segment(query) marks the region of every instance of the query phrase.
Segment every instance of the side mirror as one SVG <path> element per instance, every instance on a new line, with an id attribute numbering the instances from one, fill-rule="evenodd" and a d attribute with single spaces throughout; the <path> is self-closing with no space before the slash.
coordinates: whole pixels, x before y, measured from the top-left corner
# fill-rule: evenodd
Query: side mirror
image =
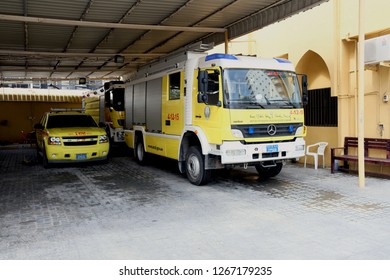
<path id="1" fill-rule="evenodd" d="M 34 129 L 44 129 L 43 125 L 40 123 L 38 123 L 34 125 Z"/>
<path id="2" fill-rule="evenodd" d="M 208 95 L 205 93 L 200 93 L 197 95 L 197 99 L 198 103 L 203 103 L 207 104 L 208 102 Z"/>
<path id="3" fill-rule="evenodd" d="M 203 70 L 200 70 L 198 74 L 198 92 L 202 93 L 206 93 L 208 90 L 208 72 Z"/>
<path id="4" fill-rule="evenodd" d="M 308 82 L 307 75 L 302 75 L 302 101 L 303 105 L 307 105 L 308 101 Z"/>
<path id="5" fill-rule="evenodd" d="M 103 122 L 99 122 L 98 126 L 101 128 L 105 128 L 106 126 L 107 125 Z"/>

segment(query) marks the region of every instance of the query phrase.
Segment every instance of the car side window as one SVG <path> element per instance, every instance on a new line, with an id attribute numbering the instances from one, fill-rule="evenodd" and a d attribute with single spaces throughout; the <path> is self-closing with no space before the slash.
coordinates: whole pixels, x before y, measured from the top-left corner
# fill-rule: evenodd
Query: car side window
<path id="1" fill-rule="evenodd" d="M 45 121 L 47 117 L 47 114 L 44 114 L 41 119 L 39 123 L 44 127 L 45 127 L 45 122 L 47 121 Z"/>

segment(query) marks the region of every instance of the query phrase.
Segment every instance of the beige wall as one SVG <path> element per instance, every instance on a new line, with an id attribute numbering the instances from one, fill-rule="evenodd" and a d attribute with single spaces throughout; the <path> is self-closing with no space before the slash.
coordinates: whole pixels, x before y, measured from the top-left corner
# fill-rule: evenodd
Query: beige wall
<path id="1" fill-rule="evenodd" d="M 389 15 L 390 5 L 390 1 L 386 0 L 366 0 L 364 9 L 366 18 L 365 25 L 366 33 L 377 32 L 377 36 L 379 35 L 383 35 L 383 32 L 379 32 L 390 28 L 390 19 Z M 359 1 L 355 0 L 337 0 L 339 1 L 332 0 L 333 3 L 339 2 L 340 11 L 342 23 L 340 26 L 340 34 L 343 38 L 349 35 L 353 36 L 358 35 L 358 5 Z M 384 32 L 388 35 L 388 30 Z"/>
<path id="2" fill-rule="evenodd" d="M 40 118 L 44 112 L 48 111 L 52 108 L 81 108 L 81 103 L 66 103 L 44 102 L 40 102 L 0 101 L 0 144 L 18 143 L 22 143 L 22 131 L 25 133 L 32 131 L 35 123 L 39 122 Z"/>
<path id="3" fill-rule="evenodd" d="M 306 139 L 307 145 L 320 141 L 328 141 L 330 147 L 342 146 L 344 136 L 357 136 L 357 117 L 356 42 L 359 23 L 358 10 L 359 0 L 330 0 L 320 5 L 240 38 L 229 44 L 229 53 L 255 54 L 259 56 L 272 57 L 284 56 L 295 64 L 298 72 L 309 74 L 309 88 L 313 89 L 331 86 L 332 96 L 338 96 L 338 127 L 308 127 L 308 133 Z M 365 69 L 365 137 L 390 138 L 390 102 L 383 103 L 383 94 L 390 94 L 390 67 L 379 66 L 373 69 Z M 370 38 L 390 33 L 390 0 L 365 1 L 365 24 L 366 36 Z M 330 148 L 326 152 L 326 163 L 330 166 Z M 224 52 L 223 46 L 217 46 L 214 51 Z M 383 124 L 384 130 L 379 130 L 379 124 Z"/>

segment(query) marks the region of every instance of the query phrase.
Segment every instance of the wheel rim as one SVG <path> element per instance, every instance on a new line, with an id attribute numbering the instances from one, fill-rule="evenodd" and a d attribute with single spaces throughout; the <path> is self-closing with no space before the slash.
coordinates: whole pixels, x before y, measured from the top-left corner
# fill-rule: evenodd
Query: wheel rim
<path id="1" fill-rule="evenodd" d="M 142 161 L 143 159 L 143 155 L 144 153 L 143 148 L 141 143 L 137 145 L 137 157 L 139 161 Z"/>
<path id="2" fill-rule="evenodd" d="M 187 161 L 187 169 L 189 174 L 192 178 L 196 178 L 199 176 L 200 172 L 200 164 L 199 159 L 194 155 L 190 155 Z"/>

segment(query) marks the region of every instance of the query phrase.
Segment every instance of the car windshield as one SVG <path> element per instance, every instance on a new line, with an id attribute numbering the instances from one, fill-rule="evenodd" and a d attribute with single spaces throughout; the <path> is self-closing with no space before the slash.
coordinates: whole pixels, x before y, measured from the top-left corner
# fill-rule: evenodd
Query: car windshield
<path id="1" fill-rule="evenodd" d="M 223 79 L 224 101 L 225 107 L 234 109 L 265 108 L 302 108 L 301 95 L 298 80 L 296 74 L 288 71 L 255 69 L 225 69 L 223 73 Z"/>
<path id="2" fill-rule="evenodd" d="M 97 127 L 96 123 L 90 115 L 50 115 L 48 119 L 47 126 L 48 130 L 50 128 L 57 128 L 76 127 Z"/>

